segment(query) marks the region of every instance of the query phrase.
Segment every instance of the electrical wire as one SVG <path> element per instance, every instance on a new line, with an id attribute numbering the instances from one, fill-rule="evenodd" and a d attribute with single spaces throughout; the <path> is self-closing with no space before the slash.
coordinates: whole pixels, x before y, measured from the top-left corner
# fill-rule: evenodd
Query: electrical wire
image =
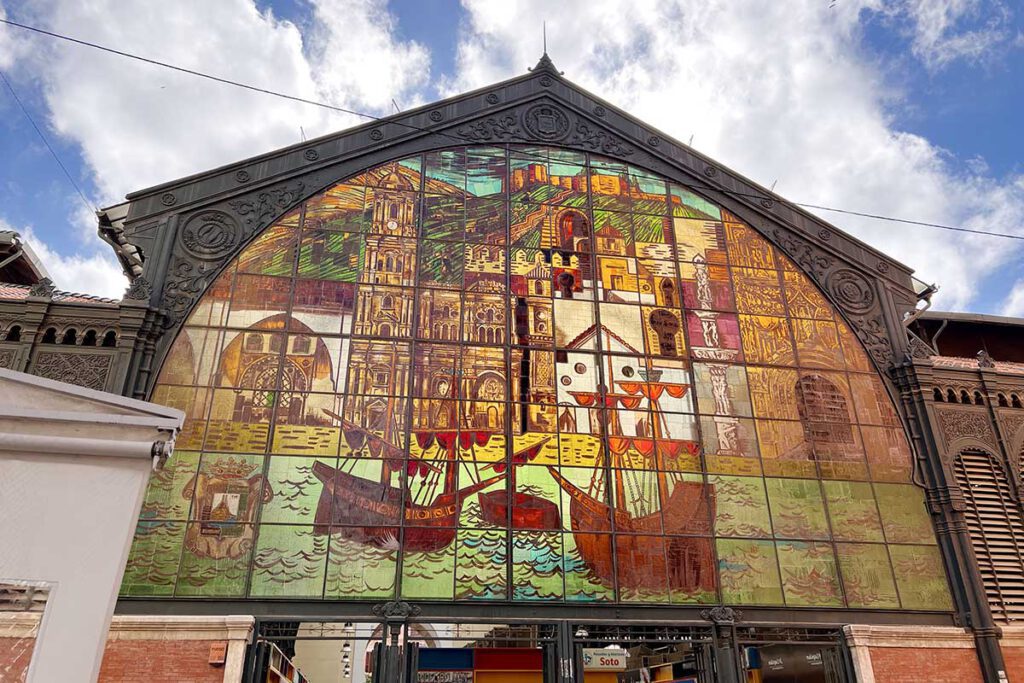
<path id="1" fill-rule="evenodd" d="M 96 207 L 88 200 L 83 192 L 55 151 L 42 131 L 31 116 L 28 110 L 14 89 L 12 85 L 2 70 L 0 70 L 0 78 L 4 83 L 24 115 L 36 132 L 68 180 L 74 188 L 90 212 L 97 212 Z"/>
<path id="2" fill-rule="evenodd" d="M 802 207 L 828 211 L 879 220 L 902 223 L 918 226 L 935 228 L 953 231 L 1014 239 L 1024 239 L 1024 235 L 1019 235 L 1007 233 L 993 232 L 921 221 L 912 220 L 836 208 L 798 202 L 789 202 Z"/>
<path id="3" fill-rule="evenodd" d="M 381 122 L 384 117 L 284 93 L 220 77 L 127 52 L 20 23 L 0 17 L 0 23 L 145 63 L 227 85 L 296 102 Z M 792 201 L 788 203 L 805 208 L 827 211 L 872 219 L 917 226 L 1010 239 L 1024 240 L 1024 235 L 987 231 L 895 217 Z M 729 190 L 705 184 L 678 183 L 688 188 L 759 200 L 765 200 L 767 196 Z M 444 132 L 425 128 L 397 120 L 390 120 L 389 123 L 417 131 L 440 135 L 465 145 L 465 140 Z M 66 175 L 71 178 L 64 166 L 60 164 Z M 36 131 L 43 137 L 37 126 Z M 55 159 L 60 163 L 52 149 Z M 22 104 L 22 110 L 28 113 Z M 528 151 L 522 154 L 529 156 Z"/>

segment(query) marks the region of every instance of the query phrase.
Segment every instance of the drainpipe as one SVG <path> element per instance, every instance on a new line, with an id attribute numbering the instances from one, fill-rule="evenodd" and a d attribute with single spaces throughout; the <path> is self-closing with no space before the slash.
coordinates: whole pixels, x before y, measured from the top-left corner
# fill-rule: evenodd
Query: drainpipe
<path id="1" fill-rule="evenodd" d="M 919 295 L 918 299 L 924 301 L 925 305 L 919 309 L 916 308 L 912 311 L 908 311 L 903 318 L 903 323 L 904 327 L 908 327 L 931 307 L 931 298 L 934 293 L 938 291 L 939 287 L 933 284 L 928 286 L 926 290 Z"/>

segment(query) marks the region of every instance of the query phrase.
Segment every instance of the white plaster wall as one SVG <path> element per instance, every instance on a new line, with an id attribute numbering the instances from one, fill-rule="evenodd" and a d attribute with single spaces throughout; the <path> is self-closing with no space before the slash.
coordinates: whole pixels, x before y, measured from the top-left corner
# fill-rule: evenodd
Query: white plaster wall
<path id="1" fill-rule="evenodd" d="M 150 460 L 113 457 L 64 456 L 0 453 L 0 549 L 0 577 L 54 582 L 56 588 L 51 592 L 30 669 L 30 681 L 94 681 L 98 675 L 107 631 L 151 466 Z"/>
<path id="2" fill-rule="evenodd" d="M 44 581 L 52 584 L 29 669 L 29 682 L 87 683 L 97 679 L 110 622 L 141 504 L 153 464 L 150 452 L 153 442 L 171 440 L 184 419 L 179 411 L 6 370 L 0 370 L 0 579 Z"/>

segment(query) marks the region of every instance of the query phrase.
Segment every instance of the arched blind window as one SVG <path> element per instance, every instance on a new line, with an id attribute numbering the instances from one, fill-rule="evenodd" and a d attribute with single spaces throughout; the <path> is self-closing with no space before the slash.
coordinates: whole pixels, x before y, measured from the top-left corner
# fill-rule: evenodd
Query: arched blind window
<path id="1" fill-rule="evenodd" d="M 967 506 L 965 515 L 974 551 L 994 620 L 1008 622 L 1024 619 L 1024 519 L 1020 506 L 1011 493 L 1010 483 L 1003 466 L 987 453 L 966 450 L 957 457 L 954 467 L 957 482 L 966 500 Z"/>

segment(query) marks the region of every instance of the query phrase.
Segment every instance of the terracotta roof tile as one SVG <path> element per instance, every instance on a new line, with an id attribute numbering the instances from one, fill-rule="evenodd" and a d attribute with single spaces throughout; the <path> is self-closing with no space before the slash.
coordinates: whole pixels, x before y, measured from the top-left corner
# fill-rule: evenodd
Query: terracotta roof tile
<path id="1" fill-rule="evenodd" d="M 82 303 L 115 304 L 120 302 L 116 299 L 112 299 L 93 295 L 55 290 L 52 298 L 53 302 L 66 303 Z M 23 300 L 27 298 L 31 289 L 31 285 L 25 285 L 0 282 L 0 300 Z"/>

